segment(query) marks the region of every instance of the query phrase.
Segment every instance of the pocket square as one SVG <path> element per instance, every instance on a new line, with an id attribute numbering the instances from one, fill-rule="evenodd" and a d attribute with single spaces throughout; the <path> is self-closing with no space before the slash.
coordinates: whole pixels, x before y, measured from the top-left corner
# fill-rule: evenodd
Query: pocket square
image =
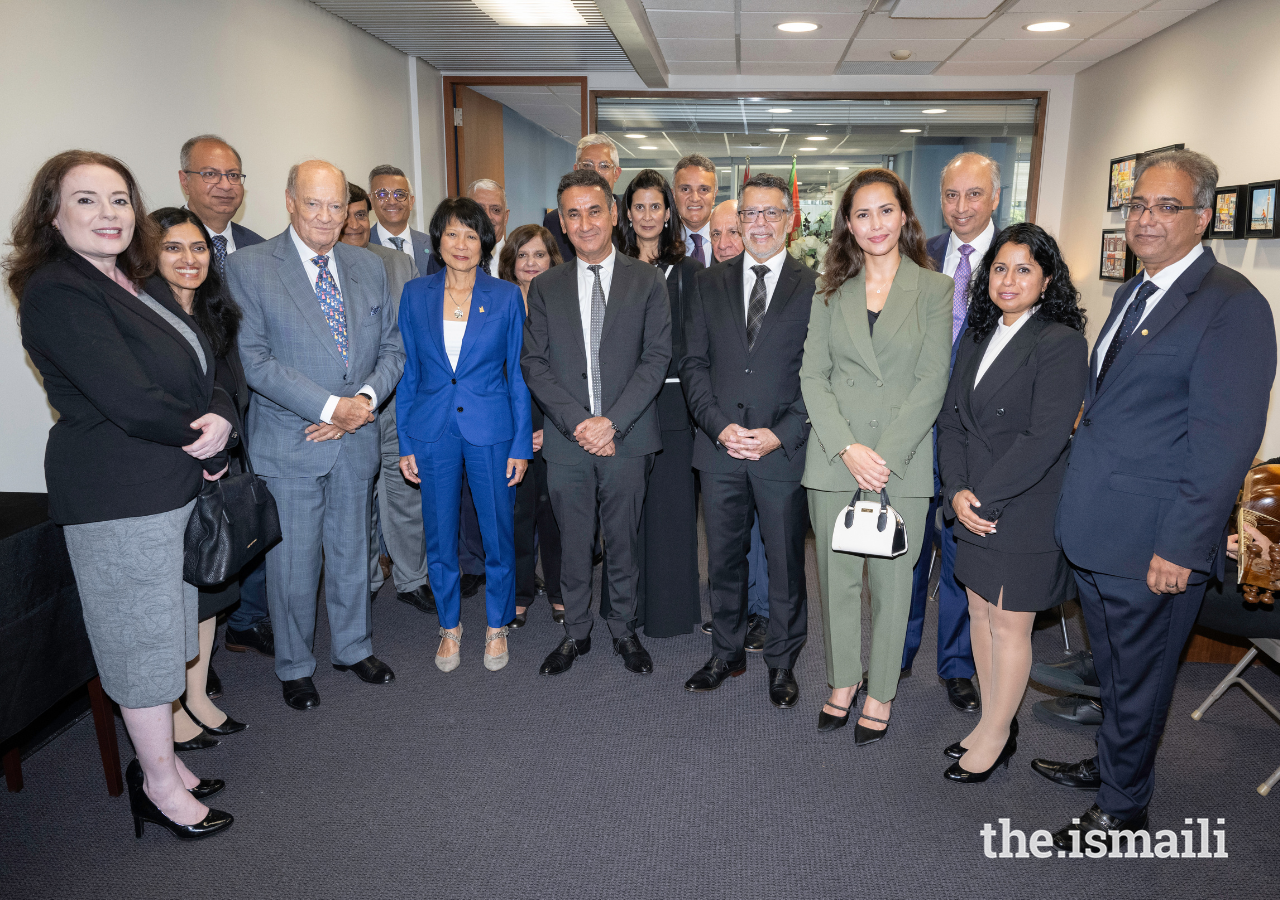
<path id="1" fill-rule="evenodd" d="M 382 306 L 375 306 L 370 308 L 370 316 L 374 316 L 379 314 Z"/>

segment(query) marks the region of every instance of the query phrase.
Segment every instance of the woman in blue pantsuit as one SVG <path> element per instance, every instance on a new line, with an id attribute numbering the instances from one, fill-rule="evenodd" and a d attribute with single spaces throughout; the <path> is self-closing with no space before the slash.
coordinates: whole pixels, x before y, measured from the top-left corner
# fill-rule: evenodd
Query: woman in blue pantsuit
<path id="1" fill-rule="evenodd" d="M 433 214 L 430 230 L 434 256 L 445 267 L 433 275 L 408 282 L 399 307 L 399 324 L 405 347 L 405 370 L 396 394 L 402 473 L 411 483 L 420 484 L 429 572 L 437 601 L 441 642 L 434 661 L 443 672 L 453 671 L 460 663 L 460 577 L 456 551 L 461 481 L 466 476 L 475 503 L 485 551 L 487 626 L 484 665 L 493 672 L 507 665 L 507 625 L 515 616 L 514 486 L 521 481 L 532 454 L 530 398 L 520 370 L 525 310 L 519 288 L 486 274 L 496 240 L 485 210 L 470 198 L 444 200 Z"/>

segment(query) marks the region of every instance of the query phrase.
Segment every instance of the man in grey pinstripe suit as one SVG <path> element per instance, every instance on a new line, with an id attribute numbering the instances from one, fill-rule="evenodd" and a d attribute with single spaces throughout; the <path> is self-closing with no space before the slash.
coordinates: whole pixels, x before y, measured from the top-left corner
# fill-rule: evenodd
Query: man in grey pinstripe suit
<path id="1" fill-rule="evenodd" d="M 317 663 L 312 653 L 318 585 L 322 562 L 334 668 L 354 671 L 363 681 L 384 685 L 395 678 L 390 668 L 372 654 L 368 558 L 369 523 L 373 485 L 380 463 L 379 430 L 369 426 L 379 401 L 393 390 L 402 372 L 404 356 L 383 266 L 374 255 L 338 242 L 347 211 L 347 184 L 341 172 L 327 162 L 310 161 L 291 168 L 285 197 L 292 225 L 277 237 L 228 258 L 227 273 L 231 291 L 244 312 L 238 343 L 252 397 L 247 430 L 255 435 L 253 453 L 257 471 L 267 482 L 279 507 L 283 540 L 267 554 L 268 595 L 276 639 L 275 665 L 287 705 L 299 710 L 320 705 L 312 678 Z"/>

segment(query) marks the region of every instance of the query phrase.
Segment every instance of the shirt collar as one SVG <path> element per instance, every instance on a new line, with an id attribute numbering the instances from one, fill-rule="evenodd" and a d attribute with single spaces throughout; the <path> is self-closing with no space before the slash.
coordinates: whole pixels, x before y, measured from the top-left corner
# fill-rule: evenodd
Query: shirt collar
<path id="1" fill-rule="evenodd" d="M 311 263 L 314 258 L 319 255 L 318 253 L 303 242 L 291 225 L 288 230 L 295 247 L 299 253 L 304 264 Z M 332 260 L 333 256 L 333 250 L 332 247 L 326 255 Z"/>
<path id="2" fill-rule="evenodd" d="M 402 237 L 407 240 L 410 236 L 411 230 L 408 223 L 401 232 L 393 235 L 387 226 L 380 222 L 377 223 L 380 236 L 391 237 Z"/>
<path id="3" fill-rule="evenodd" d="M 228 239 L 233 239 L 232 228 L 233 223 L 229 220 L 225 229 L 221 232 L 214 232 L 209 225 L 201 220 L 202 224 L 211 236 L 222 236 Z M 188 205 L 182 208 L 191 211 Z"/>
<path id="4" fill-rule="evenodd" d="M 601 276 L 610 275 L 614 266 L 616 255 L 616 249 L 610 242 L 610 251 L 608 256 L 598 264 L 601 265 Z M 588 265 L 595 265 L 588 263 L 580 257 L 576 257 L 579 273 L 589 273 Z"/>
<path id="5" fill-rule="evenodd" d="M 989 248 L 993 240 L 995 233 L 994 223 L 990 220 L 985 228 L 973 241 L 963 242 L 954 231 L 950 232 L 948 248 L 948 254 L 959 251 L 959 247 L 967 243 L 975 249 L 971 257 L 975 256 L 981 258 Z"/>
<path id="6" fill-rule="evenodd" d="M 709 246 L 710 242 L 710 223 L 709 218 L 702 228 L 696 231 L 692 231 L 682 224 L 686 238 L 691 238 L 693 234 L 700 234 L 703 238 L 704 244 Z"/>
<path id="7" fill-rule="evenodd" d="M 1203 253 L 1204 249 L 1202 243 L 1197 243 L 1190 252 L 1176 262 L 1166 267 L 1154 276 L 1144 273 L 1144 282 L 1149 281 L 1154 283 L 1159 290 L 1167 291 L 1174 283 Z"/>
<path id="8" fill-rule="evenodd" d="M 780 272 L 786 257 L 786 251 L 784 247 L 778 251 L 775 255 L 762 263 L 756 261 L 749 252 L 744 251 L 742 255 L 743 261 L 744 273 L 754 279 L 754 273 L 751 271 L 753 266 L 762 264 L 767 266 L 771 271 L 767 274 L 774 275 Z"/>

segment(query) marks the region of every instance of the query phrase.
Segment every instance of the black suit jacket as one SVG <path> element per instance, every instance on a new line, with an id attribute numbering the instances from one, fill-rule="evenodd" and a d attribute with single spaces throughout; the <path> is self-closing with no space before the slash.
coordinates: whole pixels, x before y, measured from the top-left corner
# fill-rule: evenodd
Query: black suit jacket
<path id="1" fill-rule="evenodd" d="M 655 399 L 662 387 L 672 352 L 670 307 L 662 275 L 655 267 L 616 252 L 601 339 L 600 354 L 603 414 L 616 426 L 615 449 L 618 456 L 636 457 L 662 449 Z M 546 460 L 562 464 L 581 464 L 590 456 L 572 437 L 577 425 L 591 417 L 587 375 L 588 361 L 580 311 L 576 259 L 536 276 L 529 289 L 522 366 L 526 385 L 546 415 L 543 451 Z"/>
<path id="2" fill-rule="evenodd" d="M 698 470 L 722 473 L 737 471 L 749 466 L 761 479 L 799 481 L 803 475 L 806 443 L 810 427 L 801 391 L 799 373 L 816 284 L 816 274 L 787 254 L 753 349 L 747 350 L 743 260 L 742 255 L 699 272 L 685 314 L 684 349 L 679 372 L 698 431 L 695 439 L 693 464 Z M 781 441 L 782 447 L 757 461 L 735 460 L 716 439 L 730 423 L 747 428 L 769 427 Z"/>
<path id="3" fill-rule="evenodd" d="M 258 244 L 263 243 L 266 239 L 253 231 L 232 221 L 231 226 L 232 234 L 237 250 Z"/>
<path id="4" fill-rule="evenodd" d="M 963 336 L 938 423 L 938 466 L 943 486 L 944 514 L 949 522 L 955 519 L 951 502 L 958 490 L 971 489 L 982 505 L 977 509 L 980 518 L 1000 522 L 996 534 L 980 536 L 959 525 L 952 530 L 956 538 L 1005 552 L 1034 553 L 1055 551 L 1054 517 L 1065 472 L 1070 436 L 1086 390 L 1088 349 L 1084 335 L 1068 326 L 1032 316 L 996 357 L 975 389 L 974 379 L 995 331 L 976 344 L 971 333 Z"/>
<path id="5" fill-rule="evenodd" d="M 670 266 L 670 272 L 665 277 L 671 313 L 672 343 L 672 355 L 665 377 L 667 382 L 671 379 L 679 379 L 679 365 L 683 352 L 685 311 L 694 289 L 695 277 L 705 268 L 697 260 L 687 256 Z M 664 383 L 663 387 L 657 399 L 657 409 L 661 431 L 683 431 L 692 428 L 692 419 L 680 382 Z M 660 264 L 656 267 L 661 272 L 666 272 L 668 267 Z"/>
<path id="6" fill-rule="evenodd" d="M 197 333 L 208 365 L 203 373 L 194 349 L 167 321 L 64 245 L 55 259 L 35 272 L 25 287 L 21 310 L 22 343 L 41 374 L 49 403 L 60 415 L 50 432 L 45 461 L 51 519 L 64 525 L 157 514 L 184 506 L 202 487 L 202 463 L 181 450 L 200 436 L 189 424 L 210 410 L 233 421 L 230 397 L 215 388 L 215 360 L 206 338 L 173 298 L 166 283 L 156 275 L 146 282 L 144 290 Z M 220 471 L 228 459 L 225 452 L 202 462 L 208 472 Z"/>
<path id="7" fill-rule="evenodd" d="M 576 258 L 576 251 L 562 230 L 558 209 L 554 208 L 545 212 L 543 225 L 551 232 L 559 248 L 563 260 L 567 262 Z M 619 249 L 622 245 L 622 232 L 621 225 L 614 227 L 613 236 L 614 247 Z M 615 205 L 619 212 L 619 222 L 623 214 L 622 207 L 622 197 L 615 194 Z"/>

